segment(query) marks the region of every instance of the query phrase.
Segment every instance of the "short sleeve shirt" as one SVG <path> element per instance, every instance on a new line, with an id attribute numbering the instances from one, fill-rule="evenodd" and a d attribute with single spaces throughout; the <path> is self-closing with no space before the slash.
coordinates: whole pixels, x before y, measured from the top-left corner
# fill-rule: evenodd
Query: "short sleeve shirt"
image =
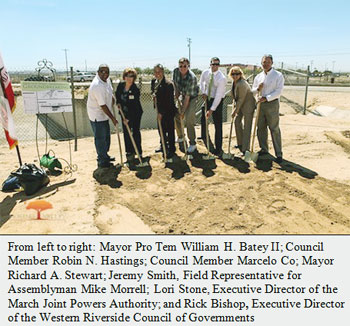
<path id="1" fill-rule="evenodd" d="M 87 104 L 87 110 L 90 121 L 105 121 L 109 119 L 107 115 L 102 110 L 101 106 L 106 105 L 111 112 L 112 105 L 113 89 L 111 84 L 109 81 L 105 82 L 101 80 L 97 75 L 92 82 L 89 89 Z"/>
<path id="2" fill-rule="evenodd" d="M 175 85 L 177 90 L 184 96 L 188 95 L 189 96 L 193 98 L 193 97 L 197 97 L 199 93 L 199 88 L 197 78 L 194 73 L 190 70 L 187 73 L 183 79 L 182 77 L 179 68 L 175 68 L 174 72 L 173 73 L 173 81 Z"/>

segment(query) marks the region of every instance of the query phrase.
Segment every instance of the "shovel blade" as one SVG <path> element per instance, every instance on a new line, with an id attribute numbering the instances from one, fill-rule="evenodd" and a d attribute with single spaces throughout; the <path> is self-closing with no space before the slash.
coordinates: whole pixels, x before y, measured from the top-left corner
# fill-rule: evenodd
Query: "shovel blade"
<path id="1" fill-rule="evenodd" d="M 254 152 L 252 153 L 251 154 L 251 162 L 252 160 L 255 164 L 257 162 L 259 154 Z"/>
<path id="2" fill-rule="evenodd" d="M 233 158 L 233 154 L 227 153 L 223 153 L 222 158 L 228 160 Z"/>
<path id="3" fill-rule="evenodd" d="M 135 166 L 138 168 L 142 168 L 150 166 L 147 164 L 142 163 L 144 164 L 139 164 Z"/>
<path id="4" fill-rule="evenodd" d="M 246 150 L 244 157 L 244 161 L 248 163 L 251 162 L 252 162 L 256 163 L 258 159 L 258 153 L 247 151 Z"/>
<path id="5" fill-rule="evenodd" d="M 137 167 L 146 167 L 150 166 L 148 162 L 140 162 L 140 163 L 135 166 Z"/>
<path id="6" fill-rule="evenodd" d="M 213 160 L 216 158 L 213 156 L 208 154 L 208 155 L 203 156 L 203 160 Z"/>

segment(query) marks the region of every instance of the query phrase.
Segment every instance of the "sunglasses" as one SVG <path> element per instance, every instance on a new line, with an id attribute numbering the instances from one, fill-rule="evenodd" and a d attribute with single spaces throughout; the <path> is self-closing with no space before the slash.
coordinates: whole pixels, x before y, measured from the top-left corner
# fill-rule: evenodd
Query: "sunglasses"
<path id="1" fill-rule="evenodd" d="M 108 74 L 109 72 L 109 70 L 99 70 L 100 73 Z"/>
<path id="2" fill-rule="evenodd" d="M 187 65 L 179 65 L 179 68 L 187 68 L 189 66 Z"/>
<path id="3" fill-rule="evenodd" d="M 212 66 L 219 66 L 221 64 L 219 63 L 211 63 Z"/>
<path id="4" fill-rule="evenodd" d="M 126 75 L 126 77 L 134 78 L 136 76 L 133 74 L 130 74 Z"/>
<path id="5" fill-rule="evenodd" d="M 242 73 L 232 73 L 231 76 L 235 76 L 236 75 L 237 76 L 241 74 Z"/>

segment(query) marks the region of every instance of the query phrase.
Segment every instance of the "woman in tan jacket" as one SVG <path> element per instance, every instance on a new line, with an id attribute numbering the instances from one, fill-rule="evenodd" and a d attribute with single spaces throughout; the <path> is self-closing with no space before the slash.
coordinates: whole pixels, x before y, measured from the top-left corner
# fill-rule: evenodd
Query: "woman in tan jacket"
<path id="1" fill-rule="evenodd" d="M 233 79 L 232 94 L 235 101 L 235 109 L 232 114 L 232 117 L 235 118 L 234 122 L 237 141 L 237 146 L 244 155 L 246 151 L 249 151 L 252 125 L 254 111 L 256 107 L 256 101 L 254 97 L 250 87 L 247 81 L 245 80 L 243 72 L 240 67 L 235 66 L 230 69 L 229 76 Z M 244 125 L 243 127 L 242 118 L 244 121 Z"/>

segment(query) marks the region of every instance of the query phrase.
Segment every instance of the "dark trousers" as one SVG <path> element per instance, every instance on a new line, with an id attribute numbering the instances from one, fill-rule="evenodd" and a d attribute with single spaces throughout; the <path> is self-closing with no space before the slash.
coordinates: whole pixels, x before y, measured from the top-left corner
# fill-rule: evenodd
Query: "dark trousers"
<path id="1" fill-rule="evenodd" d="M 215 111 L 213 111 L 212 115 L 214 123 L 215 129 L 215 147 L 216 151 L 221 151 L 222 149 L 222 115 L 223 105 L 223 101 L 222 99 L 220 103 L 217 107 Z M 201 126 L 201 136 L 206 146 L 206 129 L 205 106 L 202 107 Z M 209 110 L 211 106 L 214 100 L 214 99 L 209 100 L 211 101 L 207 101 L 207 107 Z"/>
<path id="2" fill-rule="evenodd" d="M 109 120 L 103 121 L 98 121 L 94 120 L 96 121 L 90 121 L 94 135 L 94 141 L 97 154 L 97 157 L 98 165 L 102 165 L 107 164 L 110 162 L 108 152 L 110 148 L 110 139 L 111 141 L 110 132 Z"/>
<path id="3" fill-rule="evenodd" d="M 175 117 L 162 115 L 161 123 L 163 132 L 165 145 L 166 147 L 166 151 L 169 153 L 175 153 L 176 148 L 175 147 L 175 137 L 174 122 L 174 118 Z M 158 127 L 159 137 L 160 135 L 159 124 L 158 123 Z M 162 148 L 162 143 L 160 138 L 160 143 Z"/>
<path id="4" fill-rule="evenodd" d="M 140 126 L 141 122 L 142 112 L 129 117 L 129 120 L 128 124 L 135 142 L 140 155 L 142 155 L 141 137 Z M 132 154 L 136 154 L 130 137 L 128 131 L 126 127 L 123 122 L 124 143 L 125 143 L 126 154 L 128 155 Z"/>

